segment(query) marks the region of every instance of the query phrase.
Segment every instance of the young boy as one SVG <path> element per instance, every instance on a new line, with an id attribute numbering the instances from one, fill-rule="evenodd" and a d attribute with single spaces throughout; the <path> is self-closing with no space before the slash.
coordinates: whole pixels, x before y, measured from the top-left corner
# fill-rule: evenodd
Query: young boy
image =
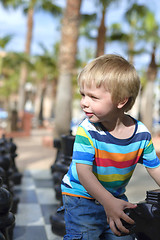
<path id="1" fill-rule="evenodd" d="M 96 240 L 100 239 L 115 240 L 117 239 L 130 240 L 135 238 L 129 235 L 121 236 L 122 233 L 128 234 L 129 232 L 122 224 L 121 219 L 131 224 L 135 222 L 123 212 L 124 208 L 135 208 L 136 205 L 128 202 L 125 193 L 125 188 L 129 181 L 132 175 L 137 163 L 142 163 L 147 169 L 152 178 L 160 185 L 160 163 L 152 143 L 151 135 L 145 126 L 139 121 L 126 114 L 127 111 L 131 109 L 139 92 L 140 84 L 139 78 L 135 69 L 130 63 L 120 56 L 109 54 L 97 58 L 88 64 L 86 66 L 79 75 L 78 80 L 81 96 L 81 107 L 86 115 L 85 120 L 80 124 L 78 128 L 74 145 L 72 162 L 68 172 L 64 177 L 61 184 L 65 211 L 66 234 L 63 239 L 73 240 L 71 239 Z"/>

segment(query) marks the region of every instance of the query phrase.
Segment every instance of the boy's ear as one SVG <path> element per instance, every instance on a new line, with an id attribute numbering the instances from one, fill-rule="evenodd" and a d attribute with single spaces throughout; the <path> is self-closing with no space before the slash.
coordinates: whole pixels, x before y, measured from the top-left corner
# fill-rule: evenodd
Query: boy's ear
<path id="1" fill-rule="evenodd" d="M 126 105 L 129 99 L 130 98 L 125 98 L 125 99 L 121 101 L 117 104 L 117 108 L 121 109 L 122 108 Z"/>

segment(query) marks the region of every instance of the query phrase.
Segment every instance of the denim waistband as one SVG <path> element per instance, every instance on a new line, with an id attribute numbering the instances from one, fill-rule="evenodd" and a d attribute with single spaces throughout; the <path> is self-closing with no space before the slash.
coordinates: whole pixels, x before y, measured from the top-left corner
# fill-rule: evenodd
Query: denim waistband
<path id="1" fill-rule="evenodd" d="M 114 197 L 127 201 L 128 201 L 128 200 L 125 194 L 123 194 L 116 197 L 115 195 Z M 95 204 L 100 205 L 102 204 L 98 203 L 100 202 L 95 199 L 87 199 L 95 202 Z"/>

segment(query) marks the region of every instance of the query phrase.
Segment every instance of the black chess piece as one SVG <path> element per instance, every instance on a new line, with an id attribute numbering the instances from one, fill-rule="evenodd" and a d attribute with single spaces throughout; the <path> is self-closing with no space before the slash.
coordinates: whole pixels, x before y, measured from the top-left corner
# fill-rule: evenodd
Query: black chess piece
<path id="1" fill-rule="evenodd" d="M 2 239 L 3 239 L 3 235 L 5 240 L 10 240 L 12 239 L 12 235 L 13 229 L 15 222 L 15 217 L 13 213 L 11 212 L 10 212 L 12 204 L 12 200 L 13 201 L 11 193 L 6 189 L 2 187 L 2 178 L 0 178 L 0 231 Z"/>
<path id="2" fill-rule="evenodd" d="M 9 153 L 10 157 L 10 170 L 12 171 L 11 176 L 11 178 L 15 185 L 19 185 L 21 183 L 22 175 L 19 171 L 16 164 L 16 160 L 15 160 L 18 155 L 16 152 L 17 148 L 16 144 L 14 143 L 13 138 L 8 138 L 10 139 L 5 138 L 5 135 L 3 135 L 2 138 L 3 140 L 8 153 Z"/>
<path id="3" fill-rule="evenodd" d="M 62 204 L 61 183 L 63 177 L 67 172 L 71 163 L 72 159 L 73 147 L 75 139 L 75 136 L 71 135 L 62 135 L 61 138 L 61 145 L 60 143 L 56 141 L 56 145 L 59 149 L 58 150 L 58 154 L 55 162 L 53 166 L 52 167 L 53 179 L 54 183 L 54 187 L 56 194 L 56 199 L 59 200 L 60 200 L 60 207 Z M 59 208 L 58 208 L 57 212 L 50 216 L 50 220 L 52 227 L 52 232 L 57 235 L 62 236 L 66 235 L 65 234 L 65 230 L 64 211 L 63 206 Z"/>
<path id="4" fill-rule="evenodd" d="M 126 223 L 127 222 L 122 221 L 124 226 L 129 230 L 131 234 L 135 234 L 136 239 L 139 240 L 159 240 L 160 238 L 160 189 L 156 189 L 158 190 L 147 191 L 145 200 L 138 203 L 137 202 L 137 207 L 133 209 L 125 209 L 125 213 L 135 221 L 135 224 L 131 225 Z"/>

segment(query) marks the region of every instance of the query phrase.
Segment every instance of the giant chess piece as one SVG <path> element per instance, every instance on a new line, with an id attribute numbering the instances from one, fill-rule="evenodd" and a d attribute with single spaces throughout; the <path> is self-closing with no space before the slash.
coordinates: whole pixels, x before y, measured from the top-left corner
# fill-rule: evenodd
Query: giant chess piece
<path id="1" fill-rule="evenodd" d="M 58 156 L 56 159 L 54 166 L 52 166 L 52 171 L 54 168 L 53 177 L 54 187 L 56 194 L 56 199 L 62 201 L 61 188 L 61 182 L 63 177 L 67 172 L 71 163 L 72 160 L 73 146 L 75 140 L 75 136 L 71 135 L 62 135 L 61 138 L 61 149 L 62 150 L 58 151 Z"/>
<path id="2" fill-rule="evenodd" d="M 69 168 L 70 164 L 72 160 L 73 147 L 75 139 L 75 136 L 71 135 L 62 135 L 61 138 L 61 145 L 58 145 L 58 147 L 61 146 L 61 149 L 59 149 L 57 158 L 56 159 L 55 163 L 52 167 L 53 179 L 54 183 L 54 187 L 56 194 L 56 199 L 59 200 L 60 200 L 60 207 L 62 204 L 61 183 L 63 177 L 67 172 Z M 50 222 L 52 226 L 52 232 L 57 235 L 62 236 L 66 235 L 65 234 L 65 230 L 64 211 L 63 206 L 59 208 L 58 208 L 57 212 L 50 216 Z M 54 172 L 53 170 L 54 168 Z"/>
<path id="3" fill-rule="evenodd" d="M 0 168 L 2 168 L 5 172 L 4 183 L 6 186 L 7 190 L 11 193 L 13 198 L 12 211 L 15 214 L 17 211 L 17 207 L 19 202 L 19 198 L 15 195 L 14 190 L 14 183 L 11 178 L 12 174 L 11 163 L 11 156 L 5 142 L 6 141 L 3 136 L 3 138 L 0 139 Z M 1 174 L 3 172 L 1 171 L 0 171 Z"/>
<path id="4" fill-rule="evenodd" d="M 12 234 L 15 221 L 15 217 L 13 213 L 10 212 L 12 204 L 12 196 L 10 192 L 6 189 L 2 187 L 2 178 L 0 178 L 0 234 L 1 238 L 0 239 L 3 239 L 3 235 L 5 240 L 11 240 L 12 238 Z"/>
<path id="5" fill-rule="evenodd" d="M 5 238 L 3 234 L 2 233 L 1 231 L 0 234 L 0 240 L 5 240 Z"/>
<path id="6" fill-rule="evenodd" d="M 22 175 L 19 171 L 16 164 L 16 160 L 14 159 L 19 155 L 16 152 L 17 148 L 16 144 L 13 142 L 13 138 L 6 139 L 4 134 L 2 137 L 3 141 L 4 139 L 5 145 L 5 146 L 7 150 L 10 155 L 10 162 L 11 160 L 10 168 L 11 172 L 12 170 L 11 176 L 12 174 L 11 178 L 15 185 L 19 185 L 21 182 Z"/>
<path id="7" fill-rule="evenodd" d="M 123 221 L 122 221 L 124 226 L 130 231 L 130 234 L 135 234 L 136 239 L 139 240 L 159 240 L 160 238 L 160 189 L 159 189 L 151 191 L 147 191 L 147 195 L 145 200 L 138 203 L 136 208 L 132 209 L 126 209 L 124 210 L 126 214 L 134 220 L 135 224 L 131 225 Z"/>
<path id="8" fill-rule="evenodd" d="M 54 139 L 53 143 L 53 147 L 57 149 L 56 158 L 54 162 L 51 166 L 51 173 L 54 173 L 56 171 L 55 164 L 57 162 L 61 155 L 61 140 L 59 139 Z"/>
<path id="9" fill-rule="evenodd" d="M 52 232 L 57 235 L 59 236 L 63 236 L 62 237 L 66 234 L 65 227 L 64 212 L 64 208 L 63 206 L 59 208 L 55 214 L 50 216 L 50 220 Z"/>

